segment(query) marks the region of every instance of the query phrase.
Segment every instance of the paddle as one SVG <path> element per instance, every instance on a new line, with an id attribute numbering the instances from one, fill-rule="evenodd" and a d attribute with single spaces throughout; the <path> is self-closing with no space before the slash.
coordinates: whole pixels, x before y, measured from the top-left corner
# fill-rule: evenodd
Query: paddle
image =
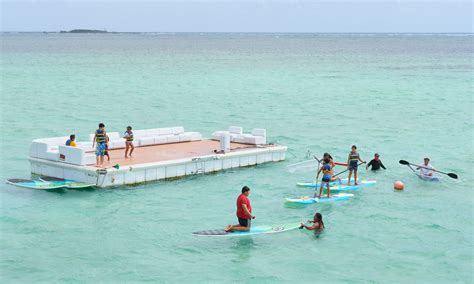
<path id="1" fill-rule="evenodd" d="M 320 165 L 320 161 L 317 157 L 313 155 L 314 159 L 316 159 L 318 161 L 317 172 L 316 178 L 314 183 L 317 184 L 319 177 L 320 172 L 319 169 Z"/>
<path id="2" fill-rule="evenodd" d="M 415 166 L 419 168 L 423 168 L 425 169 L 432 170 L 432 171 L 447 175 L 452 178 L 455 179 L 459 178 L 458 177 L 458 175 L 453 173 L 448 173 L 437 170 L 430 168 L 429 168 L 422 166 L 410 163 L 404 160 L 400 160 L 399 163 L 403 165 L 410 165 Z"/>
<path id="3" fill-rule="evenodd" d="M 341 174 L 350 170 L 351 169 L 347 169 L 343 171 L 342 171 L 337 174 L 333 175 L 333 177 L 335 177 Z M 365 163 L 366 162 L 362 162 L 357 165 L 359 166 Z"/>

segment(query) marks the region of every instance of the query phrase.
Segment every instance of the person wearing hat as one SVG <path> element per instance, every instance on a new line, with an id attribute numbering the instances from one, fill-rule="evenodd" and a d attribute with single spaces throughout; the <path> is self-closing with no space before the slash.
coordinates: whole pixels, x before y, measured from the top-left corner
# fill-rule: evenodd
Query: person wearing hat
<path id="1" fill-rule="evenodd" d="M 383 164 L 379 157 L 379 154 L 377 153 L 375 153 L 374 158 L 367 164 L 366 169 L 368 169 L 368 167 L 371 167 L 371 170 L 373 171 L 377 171 L 382 167 L 385 171 L 386 169 L 386 168 Z"/>

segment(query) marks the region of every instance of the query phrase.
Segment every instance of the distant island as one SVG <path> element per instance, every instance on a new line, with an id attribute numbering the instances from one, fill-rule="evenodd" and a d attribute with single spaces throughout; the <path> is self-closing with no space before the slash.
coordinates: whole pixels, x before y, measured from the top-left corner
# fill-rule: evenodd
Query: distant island
<path id="1" fill-rule="evenodd" d="M 60 33 L 107 33 L 107 31 L 105 30 L 99 30 L 83 29 L 72 29 L 74 30 L 66 31 L 60 31 Z"/>

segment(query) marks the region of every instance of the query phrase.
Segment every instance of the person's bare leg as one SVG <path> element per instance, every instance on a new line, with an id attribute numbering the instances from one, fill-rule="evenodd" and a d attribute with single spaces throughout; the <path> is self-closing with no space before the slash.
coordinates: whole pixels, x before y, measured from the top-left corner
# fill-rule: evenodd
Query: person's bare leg
<path id="1" fill-rule="evenodd" d="M 250 229 L 249 227 L 245 227 L 240 225 L 233 225 L 230 230 L 233 231 L 249 231 Z"/>
<path id="2" fill-rule="evenodd" d="M 350 183 L 352 175 L 352 170 L 349 170 L 348 180 L 348 184 L 346 185 L 350 185 Z"/>
<path id="3" fill-rule="evenodd" d="M 355 170 L 354 173 L 354 184 L 357 185 L 358 185 L 357 180 L 357 170 Z"/>
<path id="4" fill-rule="evenodd" d="M 128 155 L 129 145 L 130 144 L 126 144 L 125 154 L 125 158 L 129 157 L 128 156 L 127 153 Z"/>
<path id="5" fill-rule="evenodd" d="M 100 164 L 99 165 L 100 157 L 96 155 L 96 165 L 99 166 Z"/>
<path id="6" fill-rule="evenodd" d="M 134 148 L 133 144 L 131 145 L 130 146 L 131 149 L 130 150 L 129 157 L 132 157 L 132 154 L 134 150 Z"/>
<path id="7" fill-rule="evenodd" d="M 330 198 L 330 186 L 328 182 L 327 185 L 327 197 Z"/>

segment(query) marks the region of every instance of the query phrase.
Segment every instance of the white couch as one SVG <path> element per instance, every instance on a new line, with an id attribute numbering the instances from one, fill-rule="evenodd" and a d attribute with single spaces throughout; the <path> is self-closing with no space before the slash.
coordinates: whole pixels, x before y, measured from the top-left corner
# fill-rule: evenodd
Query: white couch
<path id="1" fill-rule="evenodd" d="M 30 146 L 30 156 L 32 157 L 50 160 L 55 161 L 59 161 L 59 156 L 58 145 L 64 145 L 69 138 L 69 136 L 65 136 L 63 137 L 57 137 L 38 139 L 33 140 Z"/>
<path id="2" fill-rule="evenodd" d="M 220 140 L 222 135 L 229 134 L 232 142 L 239 143 L 257 145 L 266 144 L 266 130 L 259 128 L 254 128 L 250 134 L 243 133 L 242 127 L 231 126 L 228 131 L 217 131 L 212 134 L 212 140 Z"/>
<path id="3" fill-rule="evenodd" d="M 86 165 L 95 164 L 96 160 L 95 158 L 95 154 L 92 152 L 86 152 L 85 148 L 67 146 L 63 145 L 61 145 L 57 148 L 59 148 L 59 161 L 70 164 L 81 165 Z"/>
<path id="4" fill-rule="evenodd" d="M 133 130 L 134 138 L 134 146 L 144 146 L 164 144 L 182 142 L 197 141 L 202 140 L 202 135 L 197 132 L 185 132 L 183 127 L 171 127 L 167 128 L 160 128 L 137 130 Z M 109 149 L 125 148 L 125 139 L 120 136 L 118 132 L 111 132 L 106 134 L 109 136 Z M 92 141 L 94 137 L 94 133 L 89 135 L 89 140 Z"/>

